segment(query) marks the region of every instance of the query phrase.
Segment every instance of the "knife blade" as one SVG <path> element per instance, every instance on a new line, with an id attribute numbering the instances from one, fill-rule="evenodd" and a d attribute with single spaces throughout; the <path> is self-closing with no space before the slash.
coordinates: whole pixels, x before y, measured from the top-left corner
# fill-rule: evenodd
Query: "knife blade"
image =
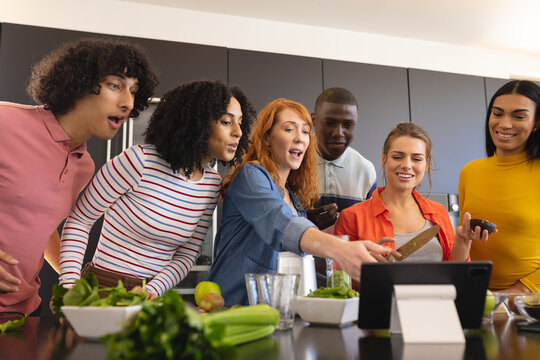
<path id="1" fill-rule="evenodd" d="M 427 243 L 437 234 L 440 228 L 440 225 L 436 225 L 422 232 L 404 244 L 396 250 L 403 256 L 397 258 L 390 254 L 387 259 L 390 261 L 401 261 L 408 257 Z"/>

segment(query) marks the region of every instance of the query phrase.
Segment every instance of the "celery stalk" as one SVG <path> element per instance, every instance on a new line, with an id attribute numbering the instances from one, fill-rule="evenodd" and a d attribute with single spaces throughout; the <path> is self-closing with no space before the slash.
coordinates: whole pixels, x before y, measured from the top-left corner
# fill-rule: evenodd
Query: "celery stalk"
<path id="1" fill-rule="evenodd" d="M 217 334 L 209 337 L 213 345 L 217 347 L 224 346 L 232 346 L 256 340 L 269 335 L 273 333 L 280 317 L 277 310 L 266 305 L 256 305 L 232 309 L 208 314 L 201 317 L 208 334 L 213 333 Z M 220 331 L 223 331 L 222 336 L 217 336 Z"/>
<path id="2" fill-rule="evenodd" d="M 279 313 L 276 309 L 272 308 L 267 305 L 261 304 L 263 305 L 245 306 L 247 307 L 236 308 L 209 314 L 203 317 L 203 322 L 207 324 L 216 323 L 227 325 L 230 324 L 249 324 L 272 325 L 277 325 L 279 321 Z"/>
<path id="3" fill-rule="evenodd" d="M 245 325 L 241 324 L 243 325 L 226 325 L 224 329 L 224 337 L 234 336 L 239 334 L 248 333 L 255 330 L 259 329 L 262 327 L 269 326 L 267 325 Z"/>

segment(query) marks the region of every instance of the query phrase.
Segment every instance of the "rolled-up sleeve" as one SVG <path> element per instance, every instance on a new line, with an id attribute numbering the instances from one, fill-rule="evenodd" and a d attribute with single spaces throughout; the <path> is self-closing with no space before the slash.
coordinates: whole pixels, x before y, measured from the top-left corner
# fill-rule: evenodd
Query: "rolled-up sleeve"
<path id="1" fill-rule="evenodd" d="M 309 227 L 317 227 L 305 218 L 294 215 L 291 209 L 284 201 L 268 172 L 258 165 L 247 164 L 237 173 L 227 193 L 227 198 L 247 223 L 251 225 L 259 237 L 274 249 L 278 251 L 285 250 L 301 254 L 299 243 L 302 235 Z"/>
<path id="2" fill-rule="evenodd" d="M 294 216 L 284 230 L 281 244 L 283 250 L 293 252 L 299 254 L 303 254 L 300 248 L 300 239 L 305 231 L 310 227 L 317 228 L 312 222 L 305 218 Z"/>

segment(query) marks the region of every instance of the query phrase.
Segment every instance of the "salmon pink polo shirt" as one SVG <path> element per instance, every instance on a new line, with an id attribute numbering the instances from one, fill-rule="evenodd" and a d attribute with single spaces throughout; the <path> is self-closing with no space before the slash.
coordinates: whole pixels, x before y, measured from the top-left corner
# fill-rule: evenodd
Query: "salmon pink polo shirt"
<path id="1" fill-rule="evenodd" d="M 44 252 L 48 244 L 49 237 L 69 214 L 78 195 L 91 179 L 94 171 L 94 163 L 84 144 L 71 152 L 72 142 L 52 113 L 40 106 L 31 106 L 0 102 L 0 248 L 19 261 L 19 265 L 9 265 L 0 261 L 1 266 L 22 281 L 17 292 L 0 294 L 0 311 L 17 311 L 31 314 L 39 305 L 41 300 L 38 295 L 40 281 L 38 276 L 44 260 Z"/>

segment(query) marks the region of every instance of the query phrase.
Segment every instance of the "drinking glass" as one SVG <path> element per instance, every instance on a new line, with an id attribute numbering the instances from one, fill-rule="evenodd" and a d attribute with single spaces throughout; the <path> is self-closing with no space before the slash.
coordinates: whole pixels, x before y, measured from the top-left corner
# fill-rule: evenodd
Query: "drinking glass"
<path id="1" fill-rule="evenodd" d="M 278 324 L 276 327 L 277 330 L 286 330 L 292 328 L 295 314 L 295 298 L 297 294 L 299 281 L 299 274 L 257 274 L 257 282 L 259 298 L 260 303 L 266 304 L 277 309 L 280 314 L 280 319 Z"/>

